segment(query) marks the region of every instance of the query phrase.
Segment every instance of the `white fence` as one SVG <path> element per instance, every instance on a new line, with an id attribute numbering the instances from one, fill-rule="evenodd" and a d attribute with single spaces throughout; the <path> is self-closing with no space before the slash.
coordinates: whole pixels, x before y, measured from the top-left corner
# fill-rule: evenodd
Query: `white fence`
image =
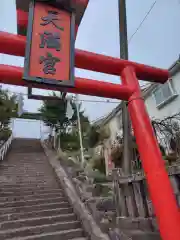
<path id="1" fill-rule="evenodd" d="M 11 135 L 7 141 L 0 147 L 0 159 L 1 161 L 4 160 L 4 159 L 11 144 L 13 139 L 13 135 Z"/>

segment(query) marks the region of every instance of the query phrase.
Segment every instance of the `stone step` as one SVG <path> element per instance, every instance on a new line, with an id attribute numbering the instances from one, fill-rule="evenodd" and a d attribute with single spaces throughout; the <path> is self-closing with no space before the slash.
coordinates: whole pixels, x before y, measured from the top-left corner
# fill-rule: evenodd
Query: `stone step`
<path id="1" fill-rule="evenodd" d="M 33 211 L 32 212 L 12 213 L 1 215 L 0 216 L 0 222 L 7 221 L 19 220 L 29 218 L 42 217 L 46 217 L 58 215 L 70 214 L 73 213 L 73 208 L 71 207 L 67 207 L 69 208 L 58 208 L 45 210 Z"/>
<path id="2" fill-rule="evenodd" d="M 44 179 L 45 180 L 54 179 L 53 176 L 53 174 L 51 173 L 46 173 L 46 172 L 42 174 L 37 174 L 37 172 L 33 171 L 35 172 L 31 173 L 26 172 L 24 173 L 20 172 L 22 173 L 17 173 L 17 175 L 13 175 L 12 173 L 6 174 L 5 175 L 3 171 L 1 172 L 0 170 L 0 176 L 3 176 L 5 179 L 6 180 L 7 178 L 7 181 L 11 181 L 11 179 L 16 179 L 18 180 L 24 178 L 24 179 L 28 178 L 32 179 L 32 178 L 36 179 L 36 178 L 40 180 Z M 4 180 L 1 180 L 1 177 L 0 180 L 1 181 L 3 182 Z"/>
<path id="3" fill-rule="evenodd" d="M 40 141 L 20 139 L 21 140 L 14 140 L 12 144 L 11 149 L 7 157 L 7 160 L 0 163 L 0 239 L 3 240 L 29 240 L 27 239 L 58 240 L 62 239 L 65 240 L 87 240 L 84 236 L 84 232 L 79 221 L 65 195 L 63 190 L 54 176 L 53 170 L 49 164 L 40 143 Z"/>
<path id="4" fill-rule="evenodd" d="M 14 169 L 18 171 L 18 170 L 22 169 L 29 168 L 29 167 L 33 169 L 36 167 L 34 166 L 42 165 L 46 167 L 47 169 L 48 165 L 48 162 L 45 160 L 46 161 L 42 160 L 37 160 L 33 162 L 29 159 L 25 160 L 26 159 L 22 160 L 18 160 L 18 163 L 14 164 L 15 165 L 5 164 L 7 165 L 0 164 L 0 169 L 3 170 L 10 170 Z M 19 167 L 18 169 L 16 168 Z"/>
<path id="5" fill-rule="evenodd" d="M 0 231 L 0 238 L 1 240 L 11 238 L 15 238 L 15 237 L 19 239 L 19 237 L 31 236 L 39 234 L 52 233 L 56 232 L 57 231 L 62 231 L 67 230 L 68 233 L 68 230 L 72 230 L 72 229 L 81 231 L 81 235 L 80 235 L 76 237 L 81 237 L 82 235 L 82 229 L 80 229 L 80 222 L 76 221 L 73 222 L 65 222 L 61 223 L 58 222 L 53 224 L 29 227 L 23 227 L 15 229 L 11 229 Z M 35 236 L 34 239 L 36 239 Z"/>
<path id="6" fill-rule="evenodd" d="M 39 175 L 35 173 L 37 172 L 31 173 L 29 173 L 27 172 L 23 174 L 24 173 L 17 173 L 17 175 L 12 175 L 11 172 L 8 176 L 8 174 L 3 174 L 5 173 L 0 171 L 0 177 L 1 175 L 0 182 L 4 183 L 2 182 L 5 181 L 10 182 L 14 180 L 14 179 L 16 180 L 20 180 L 24 178 L 25 181 L 30 179 L 31 180 L 36 179 L 41 181 L 42 180 L 47 180 L 51 179 L 50 180 L 54 179 L 55 180 L 51 174 L 50 173 L 46 173 L 43 175 Z M 4 179 L 1 180 L 1 179 L 3 175 Z"/>
<path id="7" fill-rule="evenodd" d="M 40 152 L 36 153 L 34 152 L 28 153 L 26 154 L 22 153 L 22 156 L 21 153 L 12 154 L 12 158 L 14 155 L 18 155 L 23 157 L 19 158 L 19 161 L 13 162 L 11 163 L 15 165 L 19 163 L 20 162 L 27 162 L 31 164 L 31 163 L 35 162 L 39 162 L 39 161 L 48 163 L 48 161 L 45 155 L 44 154 L 43 150 L 42 152 L 38 153 Z M 35 158 L 31 159 L 31 157 L 32 156 Z"/>
<path id="8" fill-rule="evenodd" d="M 53 224 L 59 222 L 76 222 L 77 220 L 77 218 L 75 214 L 73 213 L 69 214 L 57 215 L 53 216 L 39 217 L 23 219 L 13 221 L 9 221 L 1 222 L 0 229 L 1 230 L 11 229 L 25 227 L 30 227 L 42 225 Z"/>
<path id="9" fill-rule="evenodd" d="M 152 232 L 147 232 L 140 230 L 130 230 L 128 231 L 124 231 L 127 235 L 128 236 L 132 238 L 132 240 L 161 240 L 161 238 L 159 234 L 160 233 Z"/>
<path id="10" fill-rule="evenodd" d="M 45 210 L 57 208 L 67 208 L 69 207 L 69 203 L 67 202 L 58 202 L 56 203 L 42 204 L 30 206 L 13 207 L 4 208 L 0 208 L 0 212 L 2 215 L 12 213 L 19 213 L 35 211 Z"/>
<path id="11" fill-rule="evenodd" d="M 1 194 L 1 193 L 10 192 L 18 193 L 19 192 L 29 191 L 44 190 L 49 191 L 54 188 L 57 188 L 58 190 L 58 184 L 57 186 L 41 185 L 42 186 L 34 185 L 35 186 L 31 185 L 30 186 L 28 185 L 25 186 L 20 188 L 18 187 L 4 187 L 0 188 L 0 196 Z M 61 188 L 60 190 L 62 190 Z"/>
<path id="12" fill-rule="evenodd" d="M 24 154 L 22 155 L 17 156 L 18 159 L 17 160 L 15 159 L 14 158 L 15 155 L 13 153 L 13 160 L 15 164 L 10 164 L 9 162 L 9 166 L 7 165 L 1 165 L 0 163 L 0 169 L 6 170 L 13 169 L 13 168 L 17 170 L 25 168 L 30 167 L 34 168 L 34 166 L 39 165 L 39 164 L 45 166 L 43 167 L 48 168 L 48 163 L 47 159 L 41 159 L 43 155 L 40 155 L 38 160 L 36 159 L 37 160 L 32 160 L 32 155 L 31 157 L 29 153 L 26 158 L 26 160 Z M 18 169 L 17 169 L 17 165 L 20 168 Z"/>
<path id="13" fill-rule="evenodd" d="M 0 189 L 3 188 L 7 188 L 5 189 L 12 188 L 21 188 L 36 187 L 36 186 L 38 187 L 42 187 L 50 185 L 52 186 L 53 185 L 57 185 L 58 183 L 53 180 L 48 182 L 43 181 L 39 182 L 33 181 L 34 182 L 29 182 L 25 181 L 27 182 L 15 183 L 13 184 L 11 181 L 10 183 L 4 182 L 5 183 L 0 182 Z"/>
<path id="14" fill-rule="evenodd" d="M 18 155 L 14 154 L 12 155 L 13 159 L 12 158 L 12 163 L 10 163 L 10 161 L 5 162 L 9 164 L 9 166 L 5 165 L 1 164 L 3 165 L 0 164 L 0 169 L 2 165 L 2 169 L 6 169 L 15 168 L 17 166 L 21 168 L 24 166 L 29 166 L 34 167 L 34 165 L 43 164 L 43 162 L 45 167 L 49 166 L 48 165 L 48 162 L 46 158 L 44 157 L 43 153 L 39 155 L 35 156 L 28 153 L 27 155 L 21 154 L 23 155 Z M 32 157 L 36 158 L 37 159 L 32 159 Z"/>
<path id="15" fill-rule="evenodd" d="M 2 175 L 7 178 L 15 177 L 18 178 L 24 178 L 22 177 L 26 178 L 31 177 L 37 178 L 36 177 L 46 178 L 47 175 L 48 177 L 48 175 L 52 177 L 48 172 L 48 174 L 44 172 L 43 173 L 39 173 L 39 174 L 36 172 L 34 172 L 30 174 L 26 173 L 21 173 L 23 172 L 16 174 L 18 175 L 13 175 L 10 171 L 10 173 L 3 174 L 5 173 L 2 171 L 1 171 L 0 172 L 1 177 Z"/>
<path id="16" fill-rule="evenodd" d="M 15 172 L 20 172 L 20 170 L 23 170 L 24 171 L 28 169 L 29 170 L 34 170 L 36 167 L 40 170 L 37 172 L 42 172 L 41 166 L 42 167 L 43 165 L 43 169 L 48 169 L 49 172 L 50 169 L 48 167 L 48 162 L 46 161 L 40 161 L 32 162 L 30 163 L 31 160 L 30 159 L 26 161 L 19 161 L 18 164 L 17 164 L 13 166 L 1 166 L 1 163 L 0 166 L 0 171 L 9 172 L 13 170 L 17 171 Z"/>
<path id="17" fill-rule="evenodd" d="M 45 170 L 43 171 L 44 172 L 38 171 L 38 169 L 36 168 L 31 170 L 27 169 L 25 169 L 19 170 L 15 172 L 14 173 L 15 169 L 14 170 L 2 171 L 0 169 L 0 172 L 1 176 L 3 176 L 1 175 L 9 177 L 12 176 L 17 176 L 30 175 L 34 176 L 32 175 L 37 175 L 39 174 L 41 176 L 45 176 L 51 174 L 52 174 L 52 172 L 50 173 L 47 171 L 50 169 L 46 168 L 48 169 L 45 169 L 44 168 L 43 164 L 40 168 L 39 166 L 39 170 L 42 169 L 43 169 Z M 17 167 L 18 169 L 18 166 Z"/>
<path id="18" fill-rule="evenodd" d="M 42 204 L 48 203 L 65 202 L 67 201 L 65 197 L 57 197 L 55 198 L 38 199 L 29 200 L 23 201 L 25 200 L 18 201 L 8 202 L 0 203 L 0 208 L 17 207 L 26 206 L 30 206 Z"/>
<path id="19" fill-rule="evenodd" d="M 16 175 L 16 173 L 22 174 L 23 173 L 30 172 L 34 173 L 36 172 L 40 174 L 42 174 L 47 171 L 48 172 L 52 172 L 51 168 L 50 170 L 48 166 L 45 166 L 45 164 L 42 164 L 38 166 L 39 165 L 34 164 L 34 166 L 32 167 L 28 167 L 22 166 L 24 167 L 17 166 L 11 169 L 12 168 L 10 168 L 6 170 L 4 170 L 0 168 L 0 172 L 4 171 L 3 172 L 6 176 L 6 172 L 7 174 L 9 173 L 13 173 L 11 174 Z M 14 171 L 16 172 L 11 172 Z"/>
<path id="20" fill-rule="evenodd" d="M 29 175 L 29 176 L 25 178 L 23 177 L 13 177 L 13 176 L 10 178 L 3 179 L 1 180 L 0 178 L 0 186 L 12 185 L 19 184 L 19 185 L 24 184 L 38 184 L 52 182 L 56 183 L 57 181 L 53 178 L 47 178 L 49 179 L 42 177 L 33 177 Z"/>
<path id="21" fill-rule="evenodd" d="M 6 167 L 1 167 L 1 164 L 0 166 L 0 170 L 5 172 L 9 172 L 13 170 L 16 170 L 16 172 L 21 172 L 22 169 L 23 171 L 30 170 L 35 170 L 37 166 L 38 170 L 38 172 L 43 172 L 41 167 L 43 166 L 43 170 L 46 169 L 49 171 L 50 171 L 48 164 L 48 162 L 47 161 L 35 162 L 29 163 L 24 161 L 22 162 L 19 161 L 19 164 L 14 165 L 16 166 Z"/>
<path id="22" fill-rule="evenodd" d="M 5 170 L 0 169 L 1 174 L 3 172 L 4 175 L 8 174 L 7 175 L 11 173 L 11 174 L 15 176 L 17 174 L 21 174 L 22 176 L 22 173 L 31 173 L 35 174 L 36 173 L 43 174 L 45 172 L 49 172 L 50 169 L 48 167 L 44 167 L 44 164 L 40 165 L 42 166 L 36 166 L 35 164 L 34 168 L 24 168 L 26 167 L 21 168 L 17 166 L 16 168 Z M 16 169 L 19 168 L 18 170 Z M 43 168 L 43 172 L 42 170 Z"/>
<path id="23" fill-rule="evenodd" d="M 15 187 L 15 186 L 19 185 L 19 187 L 23 186 L 23 185 L 27 186 L 28 184 L 33 185 L 37 185 L 51 183 L 55 184 L 58 182 L 54 180 L 56 179 L 51 178 L 51 179 L 46 180 L 43 178 L 41 178 L 36 180 L 33 176 L 32 178 L 29 174 L 29 177 L 22 179 L 24 178 L 19 179 L 21 178 L 17 179 L 18 178 L 13 177 L 10 179 L 5 179 L 1 180 L 0 178 L 0 187 L 9 186 Z"/>
<path id="24" fill-rule="evenodd" d="M 14 192 L 12 195 L 4 197 L 0 197 L 0 203 L 5 202 L 21 201 L 23 201 L 24 199 L 24 201 L 36 199 L 37 200 L 41 199 L 52 198 L 63 197 L 63 193 L 62 192 L 58 193 L 60 192 L 55 193 L 57 192 L 53 193 L 49 193 L 41 194 L 25 195 L 24 194 L 20 195 L 15 195 L 14 197 Z"/>
<path id="25" fill-rule="evenodd" d="M 0 171 L 2 174 L 2 171 L 4 175 L 9 175 L 11 174 L 15 176 L 17 174 L 14 174 L 14 172 L 11 171 L 16 171 L 16 173 L 17 173 L 21 176 L 23 174 L 27 174 L 27 170 L 23 168 L 20 170 L 21 169 L 17 170 L 18 167 L 19 169 L 19 166 L 16 166 L 16 168 L 6 170 L 2 170 L 0 167 Z M 38 169 L 33 169 L 33 171 L 29 171 L 35 175 L 39 175 L 37 174 L 44 176 L 45 176 L 45 173 L 48 172 L 53 172 L 47 167 L 44 168 L 44 163 L 40 168 L 40 165 Z M 43 168 L 43 172 L 42 170 Z"/>
<path id="26" fill-rule="evenodd" d="M 20 155 L 14 154 L 12 155 L 13 159 L 12 158 L 12 163 L 9 162 L 11 161 L 7 161 L 5 162 L 9 164 L 9 166 L 4 164 L 0 164 L 0 168 L 2 165 L 2 168 L 6 169 L 10 168 L 14 168 L 14 167 L 18 166 L 22 168 L 22 166 L 27 164 L 29 166 L 33 166 L 33 164 L 40 164 L 45 163 L 46 165 L 44 166 L 48 166 L 48 162 L 46 158 L 44 157 L 43 153 L 39 155 L 36 156 L 36 159 L 32 159 L 31 157 L 33 156 L 34 158 L 34 155 L 30 155 L 29 153 L 25 156 L 24 154 Z"/>
<path id="27" fill-rule="evenodd" d="M 76 240 L 88 240 L 82 236 L 84 236 L 83 231 L 83 230 L 79 228 L 80 229 L 74 229 L 62 231 L 58 231 L 50 233 L 44 233 L 32 236 L 22 237 L 18 237 L 18 239 L 15 237 L 16 238 L 6 239 L 7 240 L 38 240 L 71 240 L 69 239 Z"/>
<path id="28" fill-rule="evenodd" d="M 11 164 L 8 162 L 10 161 L 0 162 L 0 169 L 5 169 L 16 168 L 16 166 L 22 166 L 22 164 L 28 164 L 32 166 L 37 163 L 46 163 L 46 165 L 47 167 L 49 163 L 48 162 L 46 159 L 45 157 L 45 159 L 41 157 L 43 155 L 41 155 L 38 160 L 36 157 L 36 160 L 32 160 L 30 156 L 29 158 L 29 153 L 26 157 L 23 153 L 23 159 L 19 159 L 19 157 L 17 161 L 14 161 L 14 156 L 13 158 L 13 163 Z M 14 155 L 14 154 L 12 155 L 13 157 Z"/>
<path id="29" fill-rule="evenodd" d="M 14 196 L 20 196 L 33 195 L 50 194 L 55 193 L 59 193 L 63 194 L 63 190 L 59 188 L 46 189 L 42 188 L 30 189 L 24 189 L 22 190 L 18 188 L 18 189 L 5 190 L 3 191 L 0 190 L 0 195 L 1 197 Z"/>
<path id="30" fill-rule="evenodd" d="M 43 175 L 45 171 L 46 172 L 52 172 L 52 170 L 48 168 L 49 167 L 44 165 L 46 164 L 37 165 L 35 163 L 33 167 L 28 166 L 30 167 L 24 167 L 26 166 L 22 167 L 18 166 L 11 168 L 5 169 L 1 169 L 1 165 L 0 168 L 0 172 L 3 172 L 5 175 L 8 174 L 12 173 L 12 175 L 17 175 L 14 173 L 18 173 L 20 174 L 28 172 L 26 171 L 30 171 L 30 172 L 39 174 Z"/>
<path id="31" fill-rule="evenodd" d="M 24 187 L 32 186 L 36 186 L 37 184 L 37 186 L 52 185 L 57 185 L 58 187 L 58 183 L 53 179 L 54 180 L 42 180 L 44 179 L 40 180 L 36 181 L 37 180 L 27 180 L 19 179 L 21 180 L 14 179 L 10 182 L 11 181 L 7 182 L 0 182 L 0 188 L 7 188 L 12 187 L 13 189 L 13 187 L 17 188 L 17 187 L 21 188 L 21 186 Z"/>
<path id="32" fill-rule="evenodd" d="M 44 176 L 44 177 L 46 176 L 45 173 L 50 171 L 49 170 L 48 167 L 44 168 L 44 164 L 40 165 L 42 166 L 36 166 L 32 169 L 26 168 L 21 168 L 18 166 L 15 167 L 10 169 L 10 168 L 6 170 L 1 169 L 1 165 L 0 168 L 0 173 L 3 173 L 4 176 L 8 175 L 9 177 L 9 175 L 14 176 L 22 176 L 24 174 L 28 175 L 28 173 L 31 173 L 35 175 Z M 18 170 L 16 169 L 19 168 Z M 43 173 L 42 171 L 43 168 Z"/>

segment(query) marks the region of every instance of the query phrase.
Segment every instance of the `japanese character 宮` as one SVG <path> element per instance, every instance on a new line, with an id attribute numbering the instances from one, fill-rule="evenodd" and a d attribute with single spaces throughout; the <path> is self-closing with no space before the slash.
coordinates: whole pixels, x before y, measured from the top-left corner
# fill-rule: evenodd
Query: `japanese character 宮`
<path id="1" fill-rule="evenodd" d="M 55 66 L 57 62 L 60 62 L 60 59 L 56 57 L 54 57 L 51 53 L 47 52 L 46 57 L 45 56 L 41 56 L 39 62 L 41 65 L 43 62 L 44 66 L 43 71 L 45 74 L 50 74 L 54 75 L 56 73 L 56 69 Z"/>

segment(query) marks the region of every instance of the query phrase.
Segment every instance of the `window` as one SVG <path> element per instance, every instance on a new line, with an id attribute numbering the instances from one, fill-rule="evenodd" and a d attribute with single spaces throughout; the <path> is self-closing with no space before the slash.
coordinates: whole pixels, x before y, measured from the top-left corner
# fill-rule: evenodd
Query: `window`
<path id="1" fill-rule="evenodd" d="M 157 107 L 159 107 L 166 103 L 167 102 L 173 99 L 177 96 L 177 95 L 173 88 L 172 84 L 172 80 L 169 80 L 169 81 L 162 85 L 159 85 L 155 90 L 153 93 L 156 103 Z"/>

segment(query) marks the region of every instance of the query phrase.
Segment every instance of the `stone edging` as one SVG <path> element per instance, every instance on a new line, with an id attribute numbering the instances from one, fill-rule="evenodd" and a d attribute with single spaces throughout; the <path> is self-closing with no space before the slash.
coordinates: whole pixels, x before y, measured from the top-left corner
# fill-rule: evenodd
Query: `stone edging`
<path id="1" fill-rule="evenodd" d="M 75 212 L 79 217 L 82 223 L 84 229 L 90 237 L 91 240 L 109 240 L 109 239 L 108 235 L 104 234 L 96 223 L 92 216 L 87 209 L 84 204 L 80 199 L 72 183 L 58 160 L 55 155 L 52 151 L 48 149 L 44 143 L 42 143 L 42 146 L 51 166 L 52 166 L 53 169 L 65 192 L 68 197 L 71 204 Z"/>

